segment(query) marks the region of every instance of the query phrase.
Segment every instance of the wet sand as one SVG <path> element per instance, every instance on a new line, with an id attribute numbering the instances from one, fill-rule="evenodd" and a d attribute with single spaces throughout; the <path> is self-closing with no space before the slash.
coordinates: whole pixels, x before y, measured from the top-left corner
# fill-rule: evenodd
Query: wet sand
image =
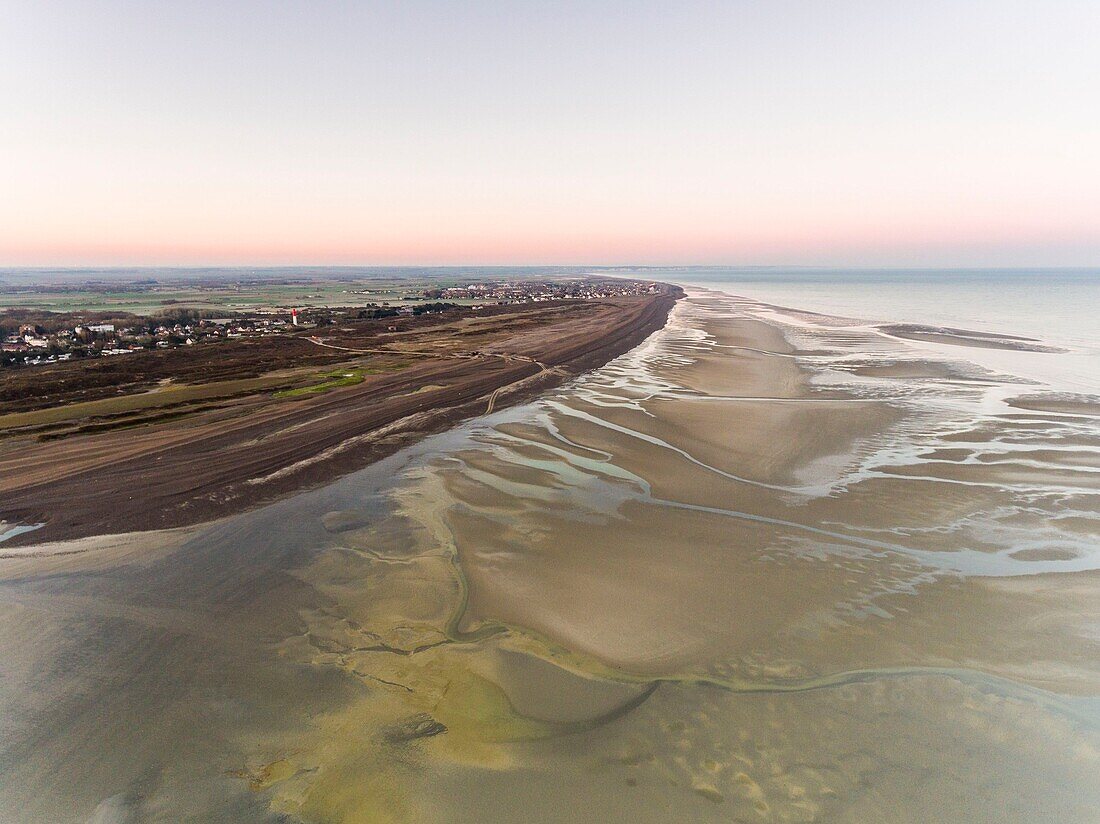
<path id="1" fill-rule="evenodd" d="M 893 324 L 880 326 L 882 331 L 892 336 L 909 340 L 941 343 L 956 346 L 1012 350 L 1028 352 L 1063 353 L 1068 350 L 1058 347 L 1045 345 L 1035 339 L 1007 334 L 997 334 L 968 330 L 909 324 Z"/>
<path id="2" fill-rule="evenodd" d="M 1099 435 L 1092 417 L 1017 409 L 1012 399 L 1027 392 L 1007 375 L 966 381 L 967 368 L 844 321 L 696 290 L 676 308 L 667 328 L 630 353 L 530 403 L 464 424 L 319 489 L 193 531 L 146 536 L 153 551 L 143 555 L 126 539 L 94 552 L 0 559 L 0 802 L 20 821 L 531 821 L 1093 822 L 1100 816 L 1100 528 Z M 851 369 L 853 365 L 928 364 L 907 374 Z"/>
<path id="3" fill-rule="evenodd" d="M 1100 416 L 1100 401 L 1095 398 L 1050 394 L 1037 394 L 1039 393 L 1008 399 L 1008 405 L 1014 408 L 1033 411 L 1063 413 L 1073 415 Z"/>

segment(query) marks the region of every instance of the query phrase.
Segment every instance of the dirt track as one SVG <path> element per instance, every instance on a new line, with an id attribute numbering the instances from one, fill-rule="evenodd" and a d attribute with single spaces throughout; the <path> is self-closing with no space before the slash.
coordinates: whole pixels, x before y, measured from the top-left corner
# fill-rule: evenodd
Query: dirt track
<path id="1" fill-rule="evenodd" d="M 0 548 L 89 535 L 173 527 L 212 520 L 347 473 L 391 453 L 426 434 L 444 430 L 462 419 L 515 403 L 628 351 L 663 325 L 677 296 L 672 293 L 639 298 L 608 299 L 575 314 L 561 313 L 545 324 L 497 337 L 474 354 L 417 354 L 416 362 L 399 372 L 371 377 L 363 383 L 314 397 L 273 402 L 270 395 L 257 395 L 177 421 L 66 438 L 53 442 L 10 443 L 0 454 L 0 518 L 11 523 L 46 523 L 42 528 L 5 541 Z"/>

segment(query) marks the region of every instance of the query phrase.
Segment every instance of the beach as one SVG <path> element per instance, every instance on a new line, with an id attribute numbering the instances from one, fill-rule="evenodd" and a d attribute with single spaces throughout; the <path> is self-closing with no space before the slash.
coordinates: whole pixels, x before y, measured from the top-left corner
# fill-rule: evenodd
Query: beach
<path id="1" fill-rule="evenodd" d="M 1100 812 L 1100 423 L 1087 338 L 934 317 L 863 317 L 831 306 L 740 294 L 734 284 L 685 281 L 686 297 L 613 360 L 523 397 L 524 401 L 399 444 L 368 467 L 238 514 L 178 529 L 39 544 L 25 532 L 0 561 L 0 800 L 12 821 L 554 821 L 1093 822 Z"/>

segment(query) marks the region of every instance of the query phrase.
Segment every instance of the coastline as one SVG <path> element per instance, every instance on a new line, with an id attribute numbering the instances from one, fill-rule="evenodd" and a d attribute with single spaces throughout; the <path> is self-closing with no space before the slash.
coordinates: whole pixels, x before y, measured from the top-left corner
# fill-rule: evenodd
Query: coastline
<path id="1" fill-rule="evenodd" d="M 627 352 L 663 326 L 683 290 L 664 283 L 665 293 L 638 300 L 612 302 L 607 312 L 572 323 L 568 321 L 494 343 L 488 360 L 429 359 L 397 373 L 295 403 L 289 414 L 261 409 L 243 419 L 225 420 L 213 414 L 208 425 L 185 424 L 141 443 L 141 434 L 126 430 L 0 453 L 0 467 L 8 482 L 0 482 L 0 519 L 12 527 L 35 525 L 33 529 L 14 531 L 0 545 L 0 555 L 14 548 L 100 535 L 173 529 L 217 520 L 334 480 L 471 417 L 518 404 Z"/>
<path id="2" fill-rule="evenodd" d="M 96 813 L 139 819 L 157 810 L 236 811 L 240 819 L 370 820 L 382 810 L 394 822 L 565 817 L 575 801 L 554 788 L 585 785 L 585 808 L 602 820 L 657 821 L 674 805 L 684 820 L 858 820 L 868 794 L 937 820 L 991 820 L 967 788 L 974 780 L 1025 800 L 1011 820 L 1030 821 L 1053 809 L 1061 821 L 1091 821 L 1100 797 L 1066 791 L 1085 784 L 1097 765 L 1095 621 L 1100 562 L 1087 552 L 1090 526 L 1079 513 L 1085 493 L 1058 492 L 1037 516 L 1036 481 L 1021 493 L 1011 437 L 1088 431 L 1074 419 L 983 410 L 989 383 L 952 377 L 916 349 L 868 330 L 778 319 L 755 302 L 694 289 L 673 308 L 661 332 L 614 360 L 526 403 L 465 421 L 338 480 L 191 530 L 85 539 L 92 552 L 3 562 L 0 701 L 12 744 L 0 753 L 0 794 L 28 820 L 81 821 Z M 1069 482 L 1091 441 L 1058 443 L 1058 473 Z M 60 769 L 65 791 L 47 793 Z M 1046 544 L 1020 552 L 1032 536 Z"/>

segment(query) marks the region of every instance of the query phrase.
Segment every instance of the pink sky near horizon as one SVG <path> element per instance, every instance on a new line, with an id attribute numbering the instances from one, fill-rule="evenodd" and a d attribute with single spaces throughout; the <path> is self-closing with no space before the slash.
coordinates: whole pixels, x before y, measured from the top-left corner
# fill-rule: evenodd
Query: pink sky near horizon
<path id="1" fill-rule="evenodd" d="M 88 242 L 67 246 L 47 241 L 22 248 L 15 244 L 6 246 L 8 266 L 155 265 L 459 265 L 617 265 L 621 264 L 780 265 L 794 260 L 800 265 L 890 266 L 988 265 L 988 257 L 1010 251 L 1019 265 L 1084 265 L 1077 260 L 1087 260 L 1093 248 L 1069 233 L 1024 237 L 1008 231 L 1002 236 L 978 234 L 948 236 L 947 231 L 921 236 L 909 230 L 870 238 L 833 235 L 820 231 L 785 235 L 757 233 L 738 238 L 705 238 L 573 233 L 560 238 L 540 234 L 499 238 L 491 234 L 426 237 L 424 232 L 387 241 L 351 243 L 337 239 L 305 240 L 301 238 L 197 238 L 189 243 L 171 239 L 140 240 L 130 237 L 118 241 Z M 1062 250 L 1066 257 L 1059 259 L 1049 253 L 1050 247 Z M 1074 256 L 1082 245 L 1086 247 L 1080 258 Z"/>
<path id="2" fill-rule="evenodd" d="M 1100 266 L 1100 113 L 1094 81 L 1100 74 L 1100 5 L 1084 1 L 877 3 L 614 3 L 323 4 L 72 2 L 53 4 L 0 0 L 9 24 L 0 35 L 0 90 L 8 116 L 0 137 L 0 265 L 406 264 L 773 264 L 879 266 Z"/>

